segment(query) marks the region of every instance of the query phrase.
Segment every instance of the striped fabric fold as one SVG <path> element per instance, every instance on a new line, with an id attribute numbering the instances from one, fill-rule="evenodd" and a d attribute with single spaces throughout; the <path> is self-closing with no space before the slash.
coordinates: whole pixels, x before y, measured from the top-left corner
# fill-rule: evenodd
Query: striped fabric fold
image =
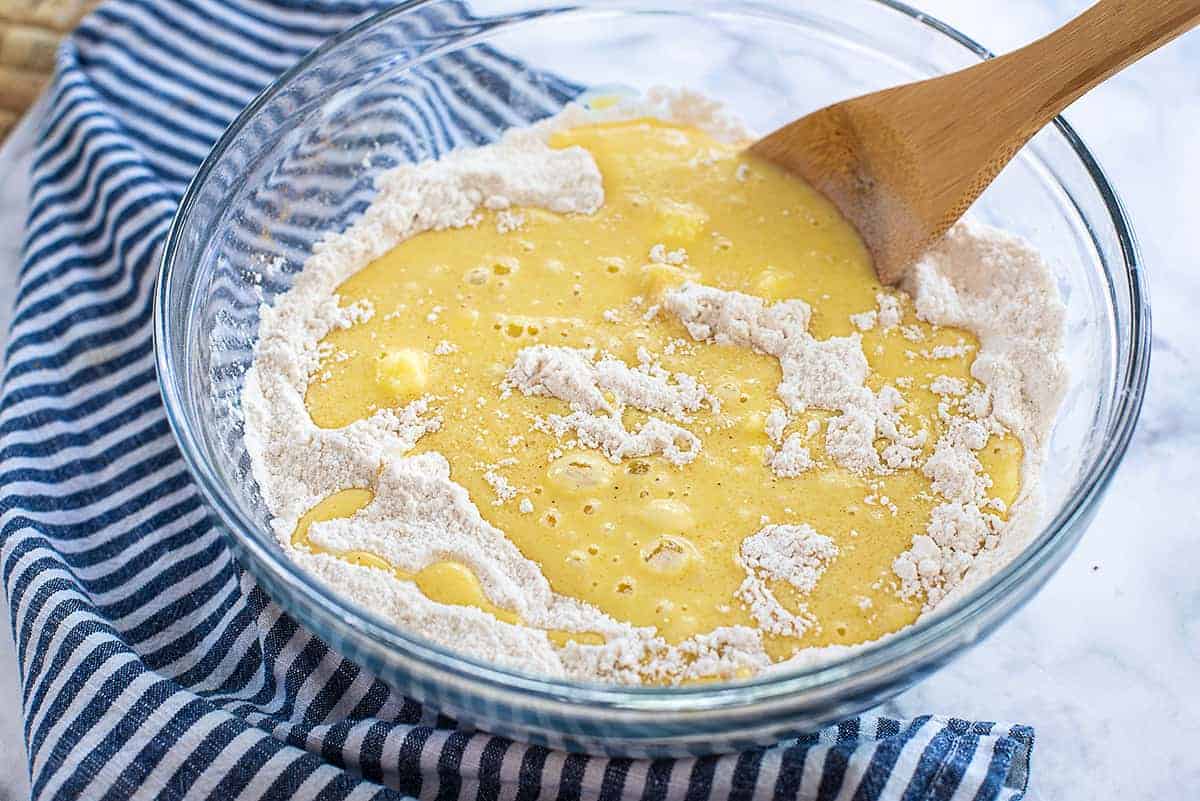
<path id="1" fill-rule="evenodd" d="M 22 263 L 0 394 L 0 561 L 20 670 L 31 783 L 35 799 L 345 799 L 414 797 L 439 801 L 532 801 L 872 799 L 1019 799 L 1024 793 L 1034 736 L 1028 727 L 933 717 L 904 720 L 867 716 L 770 748 L 699 759 L 628 760 L 568 754 L 455 727 L 455 722 L 392 690 L 296 624 L 239 567 L 215 529 L 175 447 L 158 395 L 151 344 L 152 292 L 163 239 L 184 187 L 219 134 L 251 97 L 316 44 L 384 5 L 366 0 L 314 3 L 259 0 L 108 0 L 62 46 L 36 153 Z"/>

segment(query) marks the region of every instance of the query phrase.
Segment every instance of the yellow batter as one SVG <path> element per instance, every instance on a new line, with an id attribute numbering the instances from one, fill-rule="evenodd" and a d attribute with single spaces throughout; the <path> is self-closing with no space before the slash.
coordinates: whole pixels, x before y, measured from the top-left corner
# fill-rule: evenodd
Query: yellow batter
<path id="1" fill-rule="evenodd" d="M 604 178 L 605 206 L 594 215 L 562 215 L 536 209 L 484 214 L 475 227 L 423 233 L 401 244 L 338 287 L 343 305 L 369 299 L 377 312 L 370 320 L 326 337 L 331 354 L 313 374 L 305 402 L 317 426 L 335 428 L 427 394 L 444 425 L 421 439 L 417 449 L 441 452 L 484 516 L 540 566 L 555 592 L 588 602 L 621 621 L 657 628 L 671 643 L 727 625 L 756 625 L 735 594 L 746 574 L 735 558 L 742 540 L 759 529 L 764 516 L 773 523 L 806 523 L 835 541 L 840 552 L 807 598 L 781 582 L 770 589 L 793 612 L 805 605 L 818 622 L 803 638 L 765 637 L 771 658 L 784 659 L 800 647 L 866 642 L 915 620 L 921 600 L 900 601 L 891 563 L 927 525 L 938 498 L 918 470 L 905 470 L 886 477 L 853 475 L 824 457 L 823 432 L 805 442 L 819 466 L 795 478 L 778 478 L 764 463 L 764 418 L 778 403 L 779 362 L 744 348 L 694 343 L 671 315 L 645 316 L 664 290 L 688 280 L 774 299 L 801 298 L 812 306 L 811 334 L 821 339 L 855 332 L 849 316 L 876 308 L 876 293 L 895 293 L 904 312 L 903 327 L 862 333 L 872 390 L 901 379 L 907 425 L 928 431 L 926 456 L 944 427 L 929 382 L 941 375 L 970 380 L 971 354 L 937 360 L 922 356 L 938 345 L 978 344 L 967 331 L 932 327 L 915 319 L 907 296 L 880 287 L 859 237 L 828 202 L 798 180 L 694 129 L 646 119 L 582 127 L 553 135 L 552 147 L 582 146 L 592 153 Z M 720 413 L 702 409 L 686 427 L 704 443 L 696 461 L 679 468 L 656 456 L 611 463 L 596 451 L 572 449 L 532 425 L 535 418 L 569 411 L 561 400 L 502 394 L 500 385 L 519 350 L 536 343 L 603 349 L 635 366 L 639 346 L 658 356 L 666 370 L 690 374 L 721 398 Z M 490 603 L 467 568 L 440 562 L 409 578 L 433 601 L 477 606 L 510 623 L 517 616 Z M 980 454 L 995 496 L 1010 505 L 1018 493 L 1021 450 L 1015 437 L 994 437 Z M 371 500 L 370 490 L 346 488 L 304 516 L 293 543 L 308 548 L 307 527 L 314 521 L 348 516 Z M 686 266 L 650 264 L 646 254 L 657 244 L 689 253 Z M 339 555 L 356 563 L 395 569 L 375 554 L 355 552 Z M 788 426 L 789 435 L 832 413 L 813 409 Z M 500 503 L 494 484 L 498 475 L 519 492 Z M 647 416 L 631 409 L 624 420 L 634 430 Z M 552 640 L 593 641 L 586 635 L 552 634 Z"/>

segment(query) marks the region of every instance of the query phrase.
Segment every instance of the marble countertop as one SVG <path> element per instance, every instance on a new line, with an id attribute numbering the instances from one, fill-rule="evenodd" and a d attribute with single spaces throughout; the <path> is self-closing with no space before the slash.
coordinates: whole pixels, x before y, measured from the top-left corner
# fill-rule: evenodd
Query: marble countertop
<path id="1" fill-rule="evenodd" d="M 1141 244 L 1150 283 L 1155 335 L 1150 385 L 1139 429 L 1096 519 L 1073 554 L 1040 594 L 992 637 L 942 671 L 889 704 L 885 712 L 905 716 L 931 712 L 1028 723 L 1038 730 L 1030 799 L 1163 799 L 1183 797 L 1200 785 L 1200 693 L 1193 687 L 1200 675 L 1200 509 L 1194 498 L 1200 483 L 1200 419 L 1190 414 L 1200 391 L 1200 362 L 1194 324 L 1200 307 L 1194 196 L 1200 175 L 1200 31 L 1143 60 L 1076 103 L 1066 115 L 1092 149 L 1128 207 Z M 923 8 L 999 52 L 1014 48 L 1059 25 L 1088 5 L 1087 0 L 920 0 Z M 18 703 L 0 704 L 0 801 L 27 797 Z M 9 145 L 0 156 L 0 226 L 14 232 L 23 211 L 12 191 L 23 166 L 22 148 Z M 20 698 L 11 640 L 0 634 L 0 695 Z M 0 248 L 0 298 L 11 298 L 13 235 Z M 9 308 L 0 309 L 0 331 L 6 331 Z"/>

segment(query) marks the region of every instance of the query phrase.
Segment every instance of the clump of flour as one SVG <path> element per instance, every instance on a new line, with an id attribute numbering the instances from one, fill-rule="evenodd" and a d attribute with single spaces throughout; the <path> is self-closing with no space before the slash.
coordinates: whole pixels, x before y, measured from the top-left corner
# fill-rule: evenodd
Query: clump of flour
<path id="1" fill-rule="evenodd" d="M 765 581 L 787 582 L 802 594 L 811 593 L 827 565 L 839 552 L 832 539 L 818 533 L 809 525 L 766 525 L 744 540 L 740 549 L 740 558 L 746 569 Z"/>
<path id="2" fill-rule="evenodd" d="M 776 635 L 801 637 L 817 623 L 805 608 L 798 613 L 791 612 L 781 604 L 769 586 L 771 582 L 788 583 L 802 596 L 811 593 L 824 570 L 839 552 L 832 539 L 818 533 L 808 525 L 767 525 L 744 540 L 739 549 L 738 561 L 747 574 L 737 594 L 762 629 Z"/>
<path id="3" fill-rule="evenodd" d="M 765 456 L 767 464 L 776 475 L 782 477 L 796 477 L 815 466 L 809 450 L 804 444 L 804 439 L 799 433 L 793 433 L 783 441 L 781 447 L 777 450 L 769 446 L 765 450 Z"/>
<path id="4" fill-rule="evenodd" d="M 898 301 L 894 296 L 879 292 L 875 298 L 879 308 L 850 316 L 851 322 L 861 331 L 868 331 L 877 328 L 886 331 L 899 325 L 902 318 L 902 312 Z"/>
<path id="5" fill-rule="evenodd" d="M 481 515 L 440 454 L 407 455 L 423 435 L 439 427 L 432 398 L 421 398 L 335 430 L 316 427 L 303 404 L 309 380 L 322 359 L 318 344 L 330 331 L 358 324 L 376 312 L 367 305 L 340 306 L 337 285 L 404 240 L 422 232 L 477 224 L 480 209 L 503 210 L 497 225 L 516 231 L 525 221 L 513 207 L 539 207 L 560 212 L 593 213 L 605 202 L 601 177 L 591 155 L 579 148 L 551 149 L 546 142 L 552 131 L 598 121 L 654 116 L 699 128 L 724 141 L 747 141 L 749 131 L 712 101 L 689 92 L 651 91 L 644 100 L 623 102 L 599 112 L 572 105 L 550 120 L 506 134 L 496 145 L 453 153 L 439 161 L 398 167 L 379 176 L 375 201 L 349 229 L 323 238 L 288 292 L 262 308 L 254 364 L 246 376 L 241 399 L 252 469 L 281 543 L 296 562 L 355 602 L 434 641 L 484 660 L 539 674 L 616 682 L 680 681 L 770 668 L 759 629 L 731 625 L 672 645 L 652 630 L 616 621 L 592 606 L 554 593 L 539 568 Z M 1062 325 L 1046 266 L 1021 242 L 984 227 L 960 225 L 911 271 L 905 286 L 923 320 L 975 330 L 982 344 L 973 372 L 987 392 L 963 394 L 947 382 L 936 383 L 952 423 L 923 465 L 924 434 L 902 426 L 903 397 L 894 387 L 866 388 L 867 367 L 859 335 L 817 341 L 807 331 L 810 307 L 798 299 L 768 305 L 760 298 L 690 283 L 665 295 L 661 307 L 681 320 L 694 340 L 753 348 L 778 358 L 784 374 L 777 393 L 782 404 L 766 421 L 772 448 L 765 458 L 778 476 L 794 476 L 814 466 L 805 443 L 819 431 L 784 436 L 790 421 L 810 406 L 835 411 L 825 430 L 825 451 L 836 464 L 867 475 L 921 466 L 946 499 L 896 567 L 903 593 L 923 594 L 929 604 L 967 584 L 999 542 L 1033 526 L 1030 500 L 1042 440 L 1048 431 L 1064 378 L 1057 357 Z M 684 466 L 703 445 L 685 425 L 702 406 L 718 407 L 708 390 L 685 373 L 668 374 L 646 354 L 635 367 L 605 354 L 540 346 L 522 351 L 506 377 L 511 391 L 558 398 L 570 404 L 570 414 L 550 416 L 539 425 L 614 459 L 657 452 Z M 809 592 L 837 551 L 832 541 L 804 525 L 765 526 L 745 540 L 737 557 L 747 576 L 738 595 L 762 630 L 799 636 L 816 623 L 805 611 L 789 612 L 772 594 L 770 582 L 788 582 L 801 594 Z M 374 499 L 350 518 L 313 523 L 310 541 L 332 551 L 364 549 L 413 574 L 433 562 L 452 558 L 472 568 L 491 602 L 516 612 L 526 625 L 509 625 L 474 607 L 440 605 L 389 572 L 292 547 L 289 539 L 301 515 L 332 493 L 351 487 L 371 488 Z M 1004 522 L 981 494 L 978 463 L 964 457 L 985 433 L 1005 429 L 1017 435 L 1026 448 L 1025 493 Z M 882 293 L 876 309 L 853 321 L 861 331 L 900 324 L 895 298 Z M 605 645 L 551 644 L 546 630 L 594 632 L 605 636 Z M 513 501 L 521 492 L 493 465 L 487 469 L 498 502 Z M 626 430 L 620 414 L 627 405 L 652 415 L 637 431 Z M 650 260 L 684 266 L 688 254 L 660 248 Z M 451 353 L 456 345 L 440 342 L 436 354 Z M 532 502 L 522 497 L 520 511 L 532 512 Z"/>
<path id="6" fill-rule="evenodd" d="M 572 430 L 583 446 L 600 449 L 611 461 L 618 463 L 624 458 L 662 454 L 670 463 L 680 466 L 693 461 L 699 453 L 700 440 L 687 429 L 658 417 L 651 417 L 635 433 L 627 430 L 622 420 L 624 407 L 632 406 L 643 411 L 665 413 L 680 422 L 689 422 L 689 416 L 706 404 L 716 412 L 720 404 L 704 386 L 685 373 L 671 374 L 655 363 L 644 349 L 639 352 L 640 364 L 635 369 L 608 354 L 596 361 L 594 352 L 572 348 L 538 345 L 522 349 L 507 375 L 505 387 L 529 395 L 554 397 L 567 402 L 573 410 L 568 416 L 551 415 L 544 425 L 560 438 Z"/>

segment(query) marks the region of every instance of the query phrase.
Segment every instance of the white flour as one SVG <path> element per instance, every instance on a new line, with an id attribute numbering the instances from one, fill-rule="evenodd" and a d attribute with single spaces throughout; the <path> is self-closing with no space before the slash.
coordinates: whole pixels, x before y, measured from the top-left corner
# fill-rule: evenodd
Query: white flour
<path id="1" fill-rule="evenodd" d="M 572 412 L 567 416 L 551 415 L 544 425 L 560 438 L 572 431 L 584 446 L 598 449 L 615 464 L 625 458 L 660 454 L 673 465 L 681 466 L 695 460 L 701 447 L 700 440 L 687 429 L 658 417 L 651 417 L 635 432 L 628 431 L 622 421 L 623 408 L 631 406 L 647 412 L 667 413 L 677 421 L 689 422 L 688 413 L 697 411 L 705 404 L 715 411 L 719 410 L 719 401 L 693 378 L 683 373 L 671 374 L 655 363 L 644 349 L 639 352 L 640 365 L 633 368 L 608 355 L 596 361 L 594 352 L 570 348 L 538 345 L 522 349 L 507 375 L 505 387 L 530 395 L 555 397 L 570 404 Z"/>
<path id="2" fill-rule="evenodd" d="M 550 131 L 587 122 L 651 115 L 698 127 L 725 141 L 745 140 L 748 132 L 712 102 L 688 92 L 651 91 L 643 101 L 625 101 L 600 113 L 570 106 L 554 119 L 508 134 L 497 145 L 454 153 L 439 162 L 400 166 L 378 177 L 375 202 L 348 230 L 322 239 L 290 291 L 263 309 L 254 362 L 241 395 L 251 465 L 281 543 L 295 561 L 362 607 L 481 660 L 542 674 L 615 682 L 675 681 L 770 667 L 758 630 L 729 626 L 672 646 L 650 630 L 615 621 L 590 605 L 553 593 L 539 568 L 485 520 L 438 453 L 405 456 L 421 436 L 441 425 L 425 398 L 334 430 L 316 427 L 304 407 L 304 393 L 321 356 L 318 344 L 328 332 L 370 318 L 369 304 L 339 309 L 336 286 L 398 243 L 423 231 L 473 224 L 479 210 L 527 206 L 591 214 L 604 202 L 601 178 L 591 156 L 579 148 L 551 149 L 544 143 Z M 1000 537 L 1022 543 L 1032 529 L 1040 453 L 1062 391 L 1061 312 L 1046 266 L 1026 245 L 991 229 L 962 224 L 912 270 L 905 285 L 924 320 L 976 331 L 982 344 L 972 372 L 988 389 L 973 395 L 949 381 L 934 382 L 951 425 L 921 468 L 947 499 L 895 568 L 903 593 L 925 592 L 931 608 L 994 550 Z M 879 474 L 916 466 L 925 436 L 900 424 L 901 394 L 890 386 L 874 392 L 863 385 L 868 370 L 858 335 L 819 341 L 808 334 L 809 306 L 798 299 L 768 305 L 759 298 L 688 283 L 645 312 L 677 315 L 693 339 L 750 347 L 778 358 L 784 374 L 777 393 L 783 405 L 767 421 L 770 466 L 780 475 L 794 475 L 813 466 L 806 442 L 820 430 L 782 437 L 791 416 L 811 406 L 833 410 L 823 441 L 830 458 L 855 472 Z M 695 457 L 703 443 L 681 424 L 704 405 L 718 405 L 707 389 L 685 374 L 669 374 L 646 357 L 637 366 L 578 350 L 538 346 L 522 351 L 507 376 L 509 390 L 560 398 L 571 404 L 571 413 L 542 421 L 546 429 L 601 451 L 612 460 L 657 452 L 680 465 Z M 470 566 L 491 602 L 515 611 L 527 625 L 509 625 L 478 609 L 433 603 L 410 583 L 379 570 L 292 548 L 289 540 L 300 516 L 329 495 L 350 487 L 373 487 L 375 499 L 352 517 L 313 524 L 310 539 L 326 549 L 368 549 L 408 572 L 448 558 Z M 810 591 L 836 550 L 832 541 L 804 526 L 765 526 L 749 535 L 739 555 L 748 577 L 739 594 L 763 629 L 800 634 L 814 621 L 782 608 L 765 584 L 770 580 L 790 581 L 801 594 Z M 1024 489 L 1005 526 L 984 502 L 985 483 L 972 448 L 1003 425 L 1025 444 Z M 881 294 L 878 309 L 855 317 L 861 331 L 900 322 L 893 298 Z M 603 633 L 608 644 L 553 646 L 544 632 L 549 629 Z M 654 414 L 637 432 L 624 429 L 619 410 L 628 405 Z M 517 495 L 496 466 L 488 468 L 499 503 Z M 659 248 L 651 259 L 684 266 L 687 253 Z M 519 228 L 524 220 L 515 212 L 500 217 L 501 226 Z M 881 454 L 873 445 L 878 437 L 888 441 Z M 457 345 L 446 342 L 436 352 L 450 353 Z"/>
<path id="3" fill-rule="evenodd" d="M 737 559 L 748 575 L 737 592 L 739 597 L 748 606 L 751 615 L 762 629 L 778 635 L 800 637 L 816 622 L 804 607 L 797 613 L 791 612 L 780 603 L 769 587 L 769 582 L 785 582 L 791 584 L 801 596 L 811 593 L 828 563 L 839 554 L 835 542 L 806 525 L 767 525 L 743 541 Z"/>
<path id="4" fill-rule="evenodd" d="M 788 436 L 778 451 L 769 446 L 765 450 L 766 463 L 778 477 L 795 477 L 815 466 L 809 450 L 804 444 L 804 439 L 799 433 L 793 433 Z"/>

